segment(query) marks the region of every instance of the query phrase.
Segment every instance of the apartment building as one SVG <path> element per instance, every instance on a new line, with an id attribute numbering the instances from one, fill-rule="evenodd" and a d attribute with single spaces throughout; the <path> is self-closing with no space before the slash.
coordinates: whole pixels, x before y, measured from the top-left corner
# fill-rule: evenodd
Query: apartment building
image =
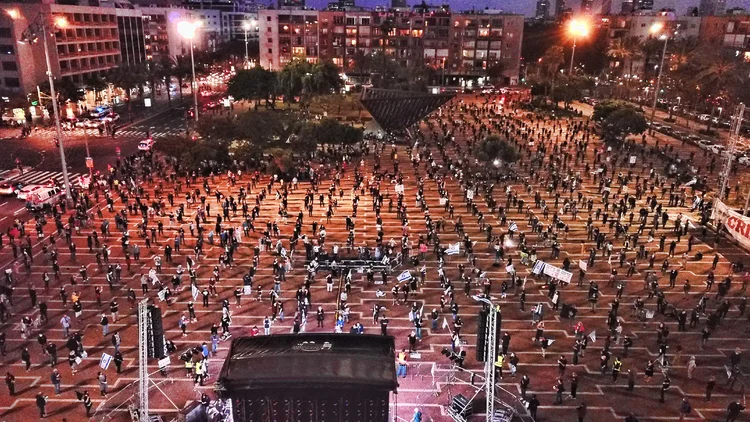
<path id="1" fill-rule="evenodd" d="M 165 57 L 172 57 L 190 54 L 190 42 L 180 35 L 177 28 L 180 21 L 194 21 L 199 20 L 199 16 L 192 11 L 187 9 L 168 7 L 147 7 L 139 9 L 143 15 L 144 25 L 143 23 L 146 55 L 148 60 L 158 61 Z M 206 44 L 206 33 L 201 27 L 193 41 L 196 49 L 203 49 Z"/>
<path id="2" fill-rule="evenodd" d="M 602 16 L 599 22 L 603 30 L 607 31 L 608 42 L 612 45 L 616 40 L 633 37 L 643 42 L 661 34 L 653 34 L 650 29 L 657 23 L 663 24 L 665 28 L 662 33 L 668 33 L 674 39 L 699 38 L 702 24 L 702 18 L 694 16 L 679 16 L 670 11 L 651 12 L 647 11 L 639 11 L 624 15 L 616 15 Z M 623 62 L 613 60 L 610 64 L 610 68 L 618 68 L 632 70 L 635 75 L 643 73 L 644 58 L 631 59 L 627 59 Z"/>
<path id="3" fill-rule="evenodd" d="M 701 43 L 719 49 L 726 49 L 734 52 L 738 56 L 743 56 L 744 60 L 750 61 L 750 15 L 746 14 L 730 14 L 732 15 L 714 16 L 705 16 L 702 21 L 700 31 L 699 39 Z"/>
<path id="4" fill-rule="evenodd" d="M 501 69 L 506 83 L 513 84 L 518 83 L 521 44 L 523 33 L 523 16 L 489 11 L 485 13 L 455 14 L 439 8 L 425 13 L 401 9 L 362 11 L 260 10 L 259 15 L 260 62 L 262 67 L 277 70 L 295 58 L 314 62 L 321 59 L 329 59 L 347 71 L 355 67 L 357 58 L 374 54 L 385 54 L 403 67 L 430 66 L 449 75 L 482 76 L 494 67 Z"/>
<path id="5" fill-rule="evenodd" d="M 0 89 L 26 93 L 35 91 L 37 86 L 47 80 L 44 48 L 40 35 L 26 39 L 28 27 L 41 19 L 47 22 L 47 26 L 54 29 L 54 36 L 47 37 L 49 49 L 52 75 L 58 79 L 67 79 L 79 85 L 94 75 L 100 75 L 120 65 L 125 57 L 131 62 L 143 60 L 145 49 L 138 27 L 138 12 L 126 9 L 120 10 L 113 7 L 99 7 L 46 3 L 19 2 L 2 4 L 5 13 L 0 14 L 0 50 L 2 54 L 2 65 L 0 69 Z"/>

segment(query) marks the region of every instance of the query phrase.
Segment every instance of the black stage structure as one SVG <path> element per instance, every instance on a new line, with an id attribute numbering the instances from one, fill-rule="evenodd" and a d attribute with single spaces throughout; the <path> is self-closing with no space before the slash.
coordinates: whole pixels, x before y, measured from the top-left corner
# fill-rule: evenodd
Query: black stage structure
<path id="1" fill-rule="evenodd" d="M 405 91 L 369 88 L 363 91 L 360 101 L 373 118 L 385 131 L 390 133 L 404 130 L 416 123 L 453 98 L 456 94 L 431 94 L 424 92 Z"/>
<path id="2" fill-rule="evenodd" d="M 232 341 L 230 352 L 224 363 L 216 386 L 224 399 L 231 400 L 233 421 L 240 422 L 386 422 L 389 418 L 389 393 L 397 388 L 395 365 L 395 346 L 393 337 L 387 336 L 325 333 L 289 334 L 238 338 Z"/>

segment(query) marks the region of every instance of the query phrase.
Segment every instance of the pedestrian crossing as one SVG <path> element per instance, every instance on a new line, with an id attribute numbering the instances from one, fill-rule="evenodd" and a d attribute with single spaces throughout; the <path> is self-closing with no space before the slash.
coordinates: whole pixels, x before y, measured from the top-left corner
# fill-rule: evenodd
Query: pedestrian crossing
<path id="1" fill-rule="evenodd" d="M 26 171 L 22 174 L 18 174 L 18 170 L 8 170 L 0 171 L 0 178 L 5 178 L 28 185 L 48 183 L 53 178 L 58 184 L 62 185 L 64 180 L 62 172 L 33 170 Z M 73 172 L 68 174 L 72 186 L 79 186 L 79 178 L 84 174 L 82 173 Z"/>
<path id="2" fill-rule="evenodd" d="M 148 130 L 144 128 L 127 128 L 129 129 L 117 130 L 116 133 L 116 137 L 127 137 L 144 138 L 148 135 Z M 77 128 L 73 130 L 64 131 L 64 135 L 68 137 L 80 136 L 99 137 L 99 132 L 95 129 L 87 129 Z M 155 138 L 169 136 L 184 135 L 185 133 L 184 129 L 172 128 L 169 128 L 157 131 L 154 130 L 150 131 L 150 135 Z M 33 135 L 45 137 L 51 137 L 56 135 L 54 129 L 45 128 L 34 131 Z M 106 133 L 100 137 L 109 137 Z"/>

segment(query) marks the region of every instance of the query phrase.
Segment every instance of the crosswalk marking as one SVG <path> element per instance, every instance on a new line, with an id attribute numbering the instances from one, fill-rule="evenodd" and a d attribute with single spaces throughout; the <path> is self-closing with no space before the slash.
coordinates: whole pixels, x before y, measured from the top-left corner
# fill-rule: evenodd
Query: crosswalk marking
<path id="1" fill-rule="evenodd" d="M 63 133 L 67 136 L 86 136 L 98 138 L 99 137 L 97 129 L 89 129 L 77 128 L 71 131 L 66 131 Z M 116 136 L 131 137 L 145 137 L 147 134 L 147 129 L 126 129 L 116 131 Z M 184 134 L 184 130 L 179 128 L 171 128 L 166 130 L 156 131 L 151 131 L 150 133 L 152 137 L 163 137 Z M 55 130 L 46 128 L 44 129 L 40 129 L 34 132 L 33 135 L 48 136 L 55 136 Z M 106 134 L 100 137 L 109 137 Z"/>
<path id="2" fill-rule="evenodd" d="M 52 178 L 62 185 L 63 181 L 63 177 L 62 172 L 42 171 L 33 170 L 31 171 L 27 171 L 22 174 L 12 178 L 13 181 L 21 182 L 28 185 L 33 184 L 43 184 L 47 182 Z M 78 178 L 83 174 L 79 173 L 69 173 L 69 179 L 72 186 L 78 186 Z M 7 170 L 0 173 L 0 176 L 8 172 Z"/>

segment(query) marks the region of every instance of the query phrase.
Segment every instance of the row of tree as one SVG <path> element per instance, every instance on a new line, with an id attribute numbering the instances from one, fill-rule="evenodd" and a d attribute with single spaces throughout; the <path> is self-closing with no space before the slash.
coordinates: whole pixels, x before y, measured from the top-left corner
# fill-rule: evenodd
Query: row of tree
<path id="1" fill-rule="evenodd" d="M 330 144 L 342 144 L 351 145 L 360 142 L 363 136 L 363 130 L 338 122 L 334 119 L 310 120 L 301 120 L 296 112 L 284 111 L 258 110 L 245 112 L 231 116 L 214 116 L 204 115 L 196 127 L 197 136 L 189 138 L 182 136 L 172 136 L 158 139 L 154 147 L 160 152 L 176 159 L 186 168 L 199 169 L 228 165 L 234 161 L 253 167 L 271 155 L 278 169 L 285 172 L 291 169 L 288 158 L 299 159 L 309 157 L 314 154 L 319 145 Z"/>
<path id="2" fill-rule="evenodd" d="M 284 102 L 294 102 L 296 97 L 301 97 L 302 102 L 308 102 L 313 96 L 335 93 L 340 91 L 344 83 L 339 70 L 331 61 L 323 61 L 312 63 L 300 60 L 295 60 L 286 65 L 282 70 L 276 72 L 258 67 L 245 70 L 239 70 L 228 83 L 227 92 L 237 100 L 255 101 L 256 110 L 261 100 L 265 100 L 267 105 L 273 106 L 273 101 L 279 95 L 283 96 Z"/>

